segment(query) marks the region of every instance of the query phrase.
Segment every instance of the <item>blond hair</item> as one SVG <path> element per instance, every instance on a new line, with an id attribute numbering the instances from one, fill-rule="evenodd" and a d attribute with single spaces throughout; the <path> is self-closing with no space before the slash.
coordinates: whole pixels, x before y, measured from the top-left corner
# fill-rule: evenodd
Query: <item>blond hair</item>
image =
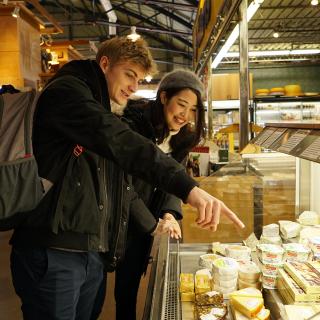
<path id="1" fill-rule="evenodd" d="M 99 48 L 96 57 L 96 62 L 99 64 L 102 57 L 106 56 L 110 59 L 110 64 L 113 65 L 119 62 L 128 61 L 136 64 L 141 66 L 146 73 L 152 75 L 156 73 L 157 69 L 152 57 L 151 53 L 147 46 L 147 42 L 141 38 L 135 41 L 131 40 L 125 36 L 120 37 L 114 37 L 110 39 L 103 42 Z"/>

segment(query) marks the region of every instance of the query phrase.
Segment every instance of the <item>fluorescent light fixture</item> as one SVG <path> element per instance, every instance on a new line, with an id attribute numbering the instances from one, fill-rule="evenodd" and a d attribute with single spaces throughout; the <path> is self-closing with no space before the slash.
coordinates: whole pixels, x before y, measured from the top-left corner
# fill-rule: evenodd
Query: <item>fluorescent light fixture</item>
<path id="1" fill-rule="evenodd" d="M 320 49 L 302 49 L 298 50 L 292 50 L 291 49 L 290 54 L 296 55 L 305 54 L 309 55 L 307 54 L 320 54 Z"/>
<path id="2" fill-rule="evenodd" d="M 228 39 L 223 46 L 213 61 L 211 67 L 215 69 L 219 64 L 239 36 L 239 24 L 237 24 L 231 33 Z M 249 7 L 247 9 L 247 21 L 249 22 L 256 12 L 264 0 L 254 0 L 254 1 L 250 3 Z"/>
<path id="3" fill-rule="evenodd" d="M 12 14 L 13 17 L 16 18 L 20 17 L 20 8 L 16 6 L 13 11 Z"/>
<path id="4" fill-rule="evenodd" d="M 131 28 L 131 34 L 130 34 L 126 37 L 130 39 L 134 42 L 140 38 L 140 35 L 136 33 L 136 28 L 137 27 L 133 26 Z"/>
<path id="5" fill-rule="evenodd" d="M 249 57 L 262 57 L 267 56 L 265 57 L 272 56 L 277 56 L 298 55 L 307 55 L 320 54 L 320 49 L 300 49 L 298 50 L 288 50 L 258 51 L 250 51 L 249 53 Z M 232 58 L 239 57 L 239 52 L 227 52 L 224 57 Z"/>

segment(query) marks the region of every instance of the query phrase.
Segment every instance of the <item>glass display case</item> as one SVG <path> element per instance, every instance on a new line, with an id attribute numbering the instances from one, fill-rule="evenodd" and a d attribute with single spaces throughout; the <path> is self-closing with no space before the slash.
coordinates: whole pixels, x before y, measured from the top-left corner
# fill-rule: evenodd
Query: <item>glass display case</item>
<path id="1" fill-rule="evenodd" d="M 257 97 L 253 100 L 254 114 L 254 122 L 259 125 L 263 125 L 269 122 L 280 122 L 297 121 L 302 122 L 311 120 L 320 122 L 320 96 L 303 96 L 299 97 Z"/>
<path id="2" fill-rule="evenodd" d="M 201 188 L 221 200 L 232 210 L 236 213 L 246 226 L 245 230 L 237 230 L 225 217 L 221 217 L 220 223 L 218 229 L 215 233 L 205 230 L 200 231 L 195 222 L 197 212 L 188 205 L 184 205 L 184 217 L 182 224 L 184 239 L 184 243 L 198 243 L 211 241 L 230 242 L 240 242 L 247 237 L 254 231 L 258 237 L 261 233 L 262 225 L 273 223 L 280 219 L 287 220 L 295 219 L 296 210 L 295 205 L 296 181 L 296 161 L 294 157 L 278 153 L 269 153 L 243 156 L 242 161 L 228 164 L 210 176 L 202 178 L 199 182 Z"/>
<path id="3" fill-rule="evenodd" d="M 189 320 L 194 319 L 194 309 L 198 306 L 191 300 L 183 300 L 179 293 L 179 274 L 188 273 L 195 275 L 203 267 L 203 257 L 210 253 L 229 256 L 226 248 L 243 242 L 251 249 L 250 258 L 260 268 L 263 291 L 264 307 L 270 310 L 270 319 L 293 319 L 286 316 L 298 305 L 306 308 L 300 312 L 309 312 L 313 319 L 320 318 L 320 287 L 315 288 L 317 296 L 308 296 L 302 288 L 304 284 L 300 277 L 293 278 L 298 270 L 288 271 L 288 260 L 282 260 L 281 272 L 276 270 L 274 274 L 265 274 L 266 270 L 270 271 L 274 266 L 269 270 L 268 263 L 259 257 L 259 244 L 274 244 L 283 249 L 287 245 L 304 245 L 312 240 L 320 239 L 320 204 L 318 199 L 320 184 L 320 124 L 308 123 L 308 124 L 279 123 L 275 124 L 267 124 L 265 128 L 252 142 L 266 151 L 259 154 L 242 155 L 242 160 L 225 166 L 211 176 L 199 179 L 200 186 L 211 194 L 223 200 L 241 219 L 247 227 L 239 232 L 229 221 L 222 217 L 217 231 L 213 232 L 201 229 L 195 223 L 197 213 L 185 204 L 182 223 L 183 235 L 182 243 L 171 241 L 167 238 L 162 238 L 154 270 L 154 281 L 150 286 L 150 303 L 143 319 L 162 320 Z M 310 256 L 308 261 L 298 262 L 304 266 L 320 272 L 320 254 L 313 247 L 309 245 Z M 299 226 L 294 235 L 284 236 L 289 229 L 281 230 L 281 223 L 289 223 Z M 304 211 L 311 212 L 317 223 L 303 223 L 300 214 Z M 236 319 L 230 311 L 230 296 L 226 294 L 223 300 L 229 311 L 224 319 L 231 320 Z M 265 235 L 266 225 L 269 230 L 278 226 L 278 236 Z M 211 263 L 213 289 L 217 280 L 214 273 L 218 264 Z M 312 282 L 311 274 L 307 273 L 306 280 Z M 274 282 L 271 289 L 269 285 L 270 278 Z M 267 257 L 276 257 L 273 252 Z M 292 262 L 297 263 L 297 258 L 293 258 Z M 319 276 L 314 283 L 318 284 Z M 241 289 L 239 280 L 237 284 Z M 288 275 L 292 276 L 288 281 Z M 283 274 L 286 278 L 284 282 Z"/>

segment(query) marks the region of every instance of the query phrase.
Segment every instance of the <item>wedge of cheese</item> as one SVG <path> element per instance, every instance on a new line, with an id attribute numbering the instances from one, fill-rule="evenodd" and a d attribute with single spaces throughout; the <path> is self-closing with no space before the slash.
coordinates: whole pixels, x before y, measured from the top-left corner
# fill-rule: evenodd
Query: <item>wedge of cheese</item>
<path id="1" fill-rule="evenodd" d="M 264 301 L 263 298 L 252 297 L 236 296 L 231 296 L 230 299 L 230 303 L 236 311 L 238 311 L 244 315 L 251 319 L 252 318 L 256 317 L 258 314 L 262 309 L 264 305 Z"/>
<path id="2" fill-rule="evenodd" d="M 229 297 L 240 297 L 238 296 L 245 297 L 262 298 L 262 294 L 261 291 L 255 288 L 253 288 L 249 287 L 251 288 L 240 289 L 242 290 L 235 291 L 229 295 L 231 296 Z"/>
<path id="3" fill-rule="evenodd" d="M 268 309 L 262 308 L 260 312 L 257 314 L 255 318 L 249 318 L 233 308 L 231 308 L 231 309 L 233 316 L 234 320 L 269 320 L 270 318 L 270 312 Z"/>

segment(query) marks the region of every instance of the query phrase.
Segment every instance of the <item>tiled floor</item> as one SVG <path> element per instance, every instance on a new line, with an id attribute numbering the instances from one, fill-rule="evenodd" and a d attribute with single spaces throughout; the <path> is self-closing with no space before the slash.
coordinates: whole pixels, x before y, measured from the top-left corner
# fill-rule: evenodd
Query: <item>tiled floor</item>
<path id="1" fill-rule="evenodd" d="M 22 320 L 22 316 L 20 310 L 20 302 L 15 293 L 11 281 L 11 277 L 9 261 L 10 249 L 8 242 L 10 238 L 10 232 L 0 232 L 0 320 Z M 101 320 L 111 320 L 115 319 L 115 311 L 113 295 L 114 278 L 112 273 L 108 275 L 108 287 L 107 298 L 104 305 L 103 311 L 100 317 Z M 143 312 L 147 282 L 147 277 L 141 281 L 141 283 L 138 300 L 137 313 L 137 319 L 141 319 Z"/>

